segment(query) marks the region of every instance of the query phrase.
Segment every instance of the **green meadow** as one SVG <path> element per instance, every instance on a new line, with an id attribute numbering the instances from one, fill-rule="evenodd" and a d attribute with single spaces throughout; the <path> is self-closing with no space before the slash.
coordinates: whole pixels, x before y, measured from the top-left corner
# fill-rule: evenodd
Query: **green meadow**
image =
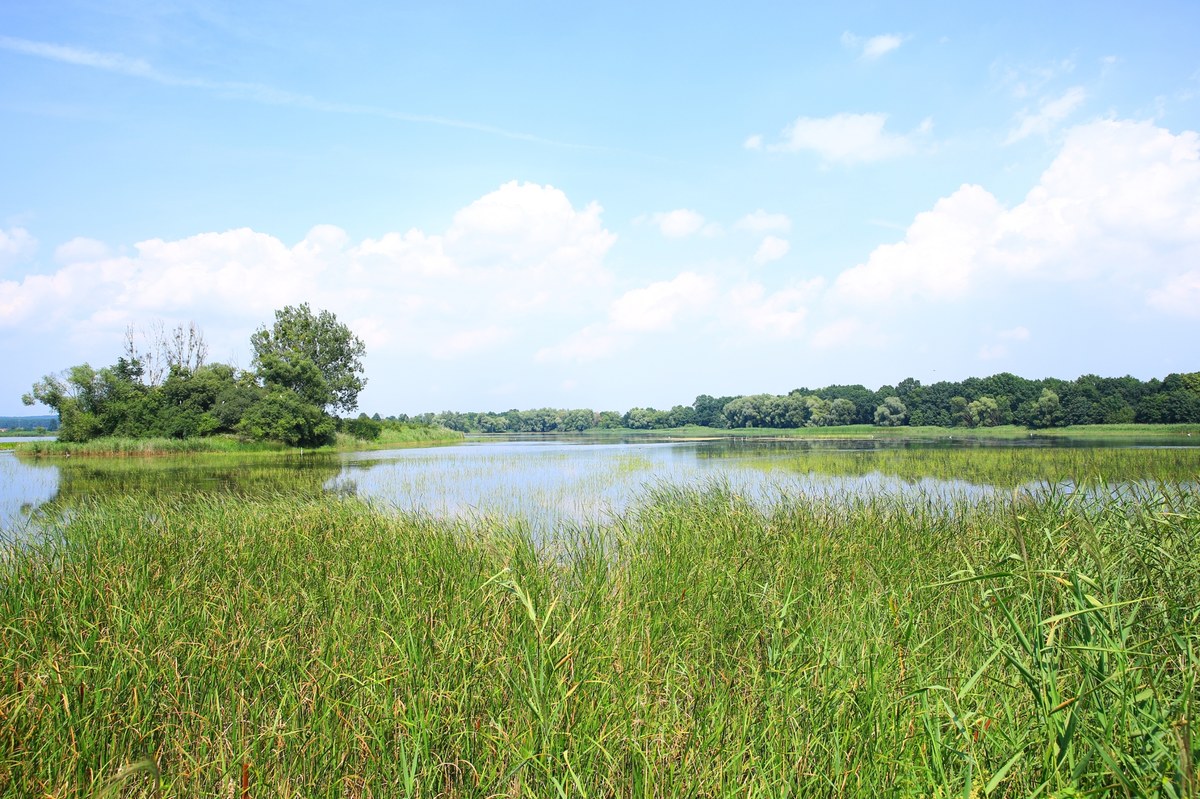
<path id="1" fill-rule="evenodd" d="M 547 537 L 516 517 L 439 518 L 323 491 L 329 466 L 286 470 L 264 458 L 247 474 L 235 475 L 237 455 L 222 455 L 237 490 L 168 490 L 209 479 L 162 470 L 162 491 L 133 474 L 168 460 L 85 459 L 64 468 L 59 497 L 44 508 L 42 536 L 7 545 L 0 556 L 0 796 L 11 797 L 808 796 L 1197 796 L 1196 683 L 1200 673 L 1200 451 L 1187 449 L 980 447 L 791 452 L 755 464 L 780 486 L 753 498 L 720 477 L 690 484 L 651 482 L 615 517 L 561 525 Z M 966 480 L 1004 489 L 971 502 L 901 494 L 817 496 L 791 490 L 785 479 L 806 473 Z"/>

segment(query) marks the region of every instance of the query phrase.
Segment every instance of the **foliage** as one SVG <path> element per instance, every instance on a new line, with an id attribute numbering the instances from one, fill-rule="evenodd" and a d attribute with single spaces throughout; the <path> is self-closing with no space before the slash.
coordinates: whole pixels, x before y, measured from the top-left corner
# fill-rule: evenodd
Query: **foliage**
<path id="1" fill-rule="evenodd" d="M 132 328 L 127 336 L 126 353 L 112 366 L 97 370 L 85 363 L 37 381 L 23 399 L 26 404 L 43 403 L 58 412 L 60 442 L 77 443 L 103 437 L 189 439 L 234 432 L 249 440 L 282 442 L 294 446 L 317 447 L 332 442 L 338 422 L 325 411 L 327 407 L 353 408 L 366 379 L 361 378 L 364 344 L 325 310 L 315 315 L 306 304 L 277 311 L 273 329 L 260 329 L 253 337 L 256 371 L 249 373 L 221 363 L 205 363 L 207 346 L 197 326 L 180 326 L 168 335 L 159 324 L 150 349 L 139 349 Z M 372 422 L 355 428 L 371 439 Z"/>
<path id="2" fill-rule="evenodd" d="M 320 407 L 351 411 L 357 407 L 357 397 L 366 384 L 361 359 L 365 353 L 365 344 L 328 310 L 314 314 L 308 303 L 297 306 L 288 306 L 275 312 L 275 322 L 271 329 L 261 328 L 251 336 L 255 364 L 265 376 L 272 373 L 289 388 Z M 313 367 L 322 379 L 314 380 Z"/>
<path id="3" fill-rule="evenodd" d="M 378 440 L 383 429 L 382 423 L 372 419 L 363 412 L 355 419 L 346 421 L 343 425 L 344 431 L 357 439 L 368 441 Z"/>
<path id="4" fill-rule="evenodd" d="M 317 405 L 307 402 L 297 393 L 285 390 L 272 390 L 249 408 L 238 423 L 237 432 L 249 439 L 279 441 L 291 446 L 317 447 L 331 443 L 336 432 L 336 423 Z"/>
<path id="5" fill-rule="evenodd" d="M 884 402 L 876 408 L 874 416 L 874 423 L 879 426 L 888 427 L 902 426 L 907 418 L 907 408 L 897 396 L 885 397 Z"/>

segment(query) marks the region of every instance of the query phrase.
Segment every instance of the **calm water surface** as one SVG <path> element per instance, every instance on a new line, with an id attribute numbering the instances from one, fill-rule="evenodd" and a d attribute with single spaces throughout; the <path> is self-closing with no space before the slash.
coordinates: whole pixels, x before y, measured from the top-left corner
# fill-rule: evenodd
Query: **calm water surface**
<path id="1" fill-rule="evenodd" d="M 1045 441 L 854 441 L 722 439 L 702 441 L 594 440 L 576 438 L 469 442 L 460 445 L 351 453 L 259 458 L 81 459 L 73 464 L 20 461 L 10 452 L 0 451 L 0 529 L 8 539 L 28 536 L 29 519 L 39 507 L 69 507 L 72 501 L 103 495 L 210 493 L 237 501 L 237 497 L 265 491 L 358 497 L 384 508 L 451 518 L 486 516 L 520 517 L 536 528 L 551 529 L 564 523 L 602 522 L 625 509 L 655 483 L 700 484 L 717 479 L 749 499 L 767 502 L 781 494 L 849 498 L 896 494 L 932 502 L 976 501 L 1011 492 L 1016 484 L 1035 491 L 1044 481 L 1033 479 L 994 485 L 979 477 L 957 479 L 985 449 L 1002 456 L 1047 446 Z M 940 469 L 872 469 L 873 458 L 898 457 L 924 466 L 951 453 L 959 459 Z M 1185 454 L 1200 464 L 1200 449 Z M 1146 445 L 1142 442 L 1123 442 L 1127 449 Z M 856 469 L 838 466 L 858 462 Z"/>

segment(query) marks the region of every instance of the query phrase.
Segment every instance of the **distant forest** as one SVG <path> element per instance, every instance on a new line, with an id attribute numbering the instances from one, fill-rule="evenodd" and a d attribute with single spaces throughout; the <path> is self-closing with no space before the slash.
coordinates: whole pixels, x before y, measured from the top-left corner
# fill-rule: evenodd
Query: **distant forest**
<path id="1" fill-rule="evenodd" d="M 691 405 L 678 405 L 666 410 L 638 406 L 625 412 L 546 408 L 492 412 L 445 412 L 388 418 L 434 424 L 469 433 L 531 432 L 567 432 L 598 428 L 664 429 L 695 425 L 717 428 L 792 428 L 866 424 L 896 426 L 988 427 L 1015 424 L 1034 429 L 1078 425 L 1137 423 L 1200 423 L 1200 371 L 1142 381 L 1130 376 L 1113 378 L 1085 375 L 1071 381 L 1053 378 L 1031 380 L 1007 373 L 955 382 L 945 381 L 924 385 L 912 378 L 873 391 L 861 385 L 834 385 L 819 389 L 797 388 L 784 395 L 698 396 Z"/>
<path id="2" fill-rule="evenodd" d="M 57 415 L 41 415 L 39 416 L 0 416 L 0 430 L 43 430 L 50 432 L 58 431 L 59 419 Z"/>

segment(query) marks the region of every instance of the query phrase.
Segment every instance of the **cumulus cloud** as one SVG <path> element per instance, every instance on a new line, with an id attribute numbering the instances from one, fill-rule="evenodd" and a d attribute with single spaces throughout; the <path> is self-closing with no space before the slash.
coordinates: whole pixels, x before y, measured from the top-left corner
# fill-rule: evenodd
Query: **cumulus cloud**
<path id="1" fill-rule="evenodd" d="M 677 209 L 671 211 L 655 213 L 650 218 L 651 223 L 657 226 L 662 234 L 669 238 L 683 238 L 703 231 L 706 227 L 705 218 L 696 211 L 688 209 Z"/>
<path id="2" fill-rule="evenodd" d="M 800 117 L 784 129 L 779 143 L 770 145 L 769 149 L 788 152 L 809 151 L 816 152 L 825 162 L 850 164 L 878 161 L 916 153 L 919 137 L 931 130 L 932 122 L 927 119 L 911 134 L 898 134 L 885 130 L 888 115 L 881 113 L 841 113 L 826 117 Z"/>
<path id="3" fill-rule="evenodd" d="M 752 282 L 736 285 L 727 291 L 722 320 L 727 331 L 734 334 L 748 334 L 769 339 L 783 339 L 795 337 L 802 332 L 809 313 L 809 307 L 821 290 L 824 281 L 817 278 L 770 292 L 760 283 Z"/>
<path id="4" fill-rule="evenodd" d="M 787 240 L 774 236 L 766 236 L 761 243 L 754 256 L 754 261 L 759 264 L 763 264 L 783 258 L 787 254 L 790 249 L 790 245 Z"/>
<path id="5" fill-rule="evenodd" d="M 842 44 L 848 49 L 857 52 L 860 58 L 867 61 L 875 60 L 899 48 L 907 38 L 903 35 L 891 33 L 878 35 L 864 38 L 847 31 L 841 37 Z"/>
<path id="6" fill-rule="evenodd" d="M 1047 135 L 1082 105 L 1087 98 L 1087 92 L 1083 87 L 1077 86 L 1069 89 L 1063 94 L 1057 97 L 1043 98 L 1036 111 L 1024 110 L 1017 114 L 1017 124 L 1007 137 L 1004 143 L 1011 144 L 1020 141 L 1033 135 Z"/>
<path id="7" fill-rule="evenodd" d="M 809 311 L 809 305 L 822 289 L 823 282 L 819 277 L 769 292 L 760 282 L 724 283 L 713 277 L 685 271 L 669 281 L 660 281 L 626 292 L 611 303 L 606 321 L 585 326 L 555 345 L 542 348 L 537 355 L 539 361 L 594 361 L 630 349 L 641 335 L 661 334 L 683 328 L 696 333 L 703 329 L 718 329 L 722 336 L 748 336 L 755 339 L 787 339 L 800 334 Z"/>
<path id="8" fill-rule="evenodd" d="M 102 243 L 75 239 L 55 250 L 62 266 L 53 272 L 0 282 L 0 328 L 71 329 L 118 337 L 125 324 L 160 317 L 220 321 L 230 338 L 239 340 L 283 305 L 309 301 L 355 320 L 375 345 L 403 347 L 441 358 L 467 357 L 510 342 L 519 323 L 567 318 L 605 305 L 601 291 L 611 279 L 603 259 L 616 238 L 601 222 L 602 209 L 594 203 L 578 208 L 555 187 L 508 182 L 461 210 L 444 232 L 391 232 L 355 243 L 337 226 L 318 225 L 294 245 L 250 228 L 200 234 L 176 240 L 152 239 L 137 243 L 128 254 L 115 255 Z"/>
<path id="9" fill-rule="evenodd" d="M 714 297 L 714 280 L 687 271 L 672 280 L 657 282 L 645 287 L 629 291 L 613 302 L 609 312 L 612 329 L 619 331 L 640 332 L 661 330 L 671 327 L 682 312 L 699 310 L 708 305 Z"/>
<path id="10" fill-rule="evenodd" d="M 864 262 L 840 274 L 833 288 L 835 297 L 848 304 L 882 304 L 913 300 L 939 302 L 962 300 L 995 287 L 1087 281 L 1092 286 L 1110 286 L 1122 296 L 1142 296 L 1153 308 L 1172 313 L 1189 313 L 1189 305 L 1168 298 L 1187 295 L 1194 281 L 1194 264 L 1200 261 L 1200 136 L 1190 130 L 1176 135 L 1149 122 L 1104 120 L 1070 129 L 1060 152 L 1022 202 L 1008 209 L 980 185 L 965 185 L 914 219 L 902 241 L 877 247 Z"/>
<path id="11" fill-rule="evenodd" d="M 0 229 L 0 268 L 28 259 L 34 254 L 37 248 L 37 242 L 26 230 L 20 227 L 14 227 L 8 230 Z"/>
<path id="12" fill-rule="evenodd" d="M 780 231 L 785 233 L 791 229 L 791 219 L 784 213 L 769 213 L 762 209 L 758 209 L 738 220 L 734 225 L 734 229 L 750 231 L 755 233 Z"/>
<path id="13" fill-rule="evenodd" d="M 60 263 L 69 263 L 83 261 L 101 260 L 108 257 L 111 253 L 109 246 L 101 241 L 84 237 L 76 237 L 58 246 L 55 250 L 54 259 Z"/>

